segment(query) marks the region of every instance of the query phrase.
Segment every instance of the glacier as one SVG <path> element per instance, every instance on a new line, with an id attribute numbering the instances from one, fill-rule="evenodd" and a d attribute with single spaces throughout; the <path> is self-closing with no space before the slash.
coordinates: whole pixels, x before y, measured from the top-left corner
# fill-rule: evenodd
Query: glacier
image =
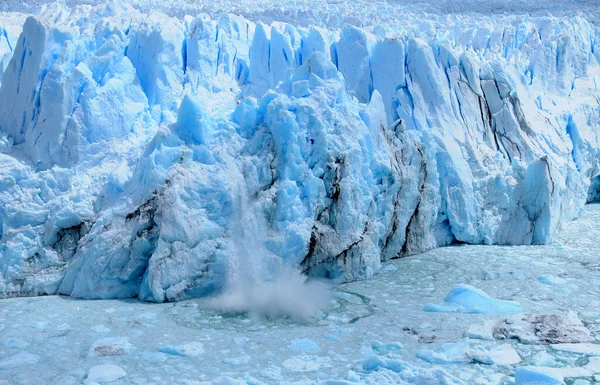
<path id="1" fill-rule="evenodd" d="M 87 299 L 130 298 L 158 302 L 182 300 L 217 293 L 245 275 L 251 280 L 269 280 L 291 267 L 311 276 L 349 282 L 374 276 L 384 261 L 458 243 L 509 245 L 546 244 L 590 202 L 600 201 L 599 134 L 600 118 L 600 43 L 595 16 L 556 17 L 548 15 L 449 15 L 423 20 L 356 26 L 343 21 L 300 25 L 233 14 L 172 15 L 141 10 L 126 2 L 75 5 L 63 2 L 47 5 L 35 17 L 13 12 L 0 15 L 0 297 L 60 294 Z"/>

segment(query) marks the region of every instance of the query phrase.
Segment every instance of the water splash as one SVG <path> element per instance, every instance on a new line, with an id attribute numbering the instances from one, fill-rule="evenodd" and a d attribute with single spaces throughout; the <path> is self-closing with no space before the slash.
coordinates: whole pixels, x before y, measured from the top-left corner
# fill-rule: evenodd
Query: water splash
<path id="1" fill-rule="evenodd" d="M 287 317 L 306 322 L 327 306 L 330 296 L 329 287 L 324 281 L 310 280 L 296 269 L 283 266 L 272 279 L 263 281 L 249 281 L 244 279 L 237 281 L 230 287 L 226 288 L 224 293 L 208 302 L 209 306 L 224 312 L 243 313 L 248 313 L 254 316 L 272 318 Z"/>

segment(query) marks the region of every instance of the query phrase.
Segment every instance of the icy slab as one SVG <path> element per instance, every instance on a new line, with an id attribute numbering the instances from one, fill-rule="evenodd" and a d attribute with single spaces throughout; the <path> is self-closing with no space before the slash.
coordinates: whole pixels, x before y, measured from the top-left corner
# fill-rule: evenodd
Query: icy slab
<path id="1" fill-rule="evenodd" d="M 124 337 L 107 337 L 109 338 L 104 338 L 97 341 L 92 344 L 88 353 L 93 356 L 118 356 L 126 354 L 132 349 L 132 345 L 129 343 L 128 338 Z"/>
<path id="2" fill-rule="evenodd" d="M 397 342 L 385 343 L 383 343 L 379 341 L 373 341 L 371 344 L 371 348 L 372 348 L 374 352 L 380 355 L 386 355 L 392 353 L 396 353 L 403 349 L 403 345 Z"/>
<path id="3" fill-rule="evenodd" d="M 494 327 L 494 338 L 502 338 L 515 339 L 523 343 L 532 344 L 558 344 L 585 343 L 594 341 L 590 331 L 583 323 L 576 312 L 570 311 L 565 314 L 540 315 L 530 314 L 513 316 L 497 323 Z"/>
<path id="4" fill-rule="evenodd" d="M 464 383 L 459 379 L 446 372 L 442 368 L 425 369 L 413 366 L 409 363 L 399 359 L 386 358 L 380 357 L 373 357 L 364 361 L 362 365 L 362 370 L 368 374 L 366 377 L 367 381 L 372 381 L 383 384 L 406 383 L 419 384 L 428 383 L 436 385 L 463 385 Z M 360 376 L 358 379 L 352 378 L 355 382 L 361 380 Z"/>
<path id="5" fill-rule="evenodd" d="M 469 285 L 458 285 L 450 291 L 444 300 L 445 305 L 428 304 L 423 309 L 428 312 L 455 312 L 466 313 L 487 314 L 510 313 L 517 313 L 523 311 L 519 303 L 514 301 L 505 301 L 492 298 L 487 294 L 481 290 Z"/>
<path id="6" fill-rule="evenodd" d="M 472 339 L 490 340 L 494 340 L 494 331 L 498 322 L 494 320 L 488 320 L 481 324 L 475 324 L 469 325 L 468 329 L 465 331 L 464 336 L 465 337 Z"/>
<path id="7" fill-rule="evenodd" d="M 500 320 L 488 320 L 480 324 L 474 324 L 470 325 L 463 335 L 466 337 L 485 340 L 502 339 L 514 339 L 527 344 L 556 344 L 579 345 L 575 343 L 586 343 L 594 340 L 588 328 L 583 323 L 576 312 L 571 311 L 564 314 L 539 315 L 533 314 L 519 314 Z M 580 344 L 583 346 L 587 344 Z"/>
<path id="8" fill-rule="evenodd" d="M 517 374 L 516 379 L 522 376 L 523 380 L 531 379 L 532 380 L 538 378 L 542 381 L 548 381 L 549 384 L 564 384 L 564 379 L 588 378 L 592 378 L 600 372 L 600 358 L 596 357 L 591 357 L 588 362 L 588 363 L 582 366 L 566 367 L 560 367 L 556 368 L 552 367 L 537 367 L 531 366 L 517 369 Z M 523 371 L 523 372 L 519 377 L 519 371 Z M 547 382 L 541 382 L 543 385 Z M 517 380 L 516 383 L 520 383 Z"/>
<path id="9" fill-rule="evenodd" d="M 177 345 L 170 345 L 159 348 L 160 352 L 167 354 L 174 355 L 194 357 L 204 354 L 204 347 L 202 343 L 198 342 L 190 342 L 185 344 Z"/>
<path id="10" fill-rule="evenodd" d="M 568 281 L 560 277 L 549 275 L 545 275 L 538 277 L 538 279 L 541 283 L 548 285 L 563 285 L 567 283 Z"/>
<path id="11" fill-rule="evenodd" d="M 473 361 L 489 365 L 514 365 L 521 362 L 521 358 L 515 349 L 510 345 L 505 344 L 489 348 L 479 347 L 473 348 L 469 354 Z"/>
<path id="12" fill-rule="evenodd" d="M 320 349 L 319 347 L 315 342 L 310 339 L 306 338 L 302 339 L 293 340 L 289 347 L 289 348 L 295 351 L 307 353 L 315 353 L 321 350 Z"/>
<path id="13" fill-rule="evenodd" d="M 435 364 L 459 364 L 470 363 L 472 360 L 469 354 L 471 349 L 469 339 L 464 339 L 456 343 L 451 343 L 443 344 L 438 351 L 428 350 L 422 350 L 417 353 L 417 357 L 425 361 Z"/>
<path id="14" fill-rule="evenodd" d="M 528 368 L 517 368 L 515 376 L 515 385 L 564 385 L 564 382 L 560 379 L 544 374 Z"/>
<path id="15" fill-rule="evenodd" d="M 580 354 L 588 356 L 600 356 L 600 344 L 594 343 L 564 343 L 560 344 L 554 344 L 549 346 L 556 351 Z"/>
<path id="16" fill-rule="evenodd" d="M 458 342 L 454 343 L 448 343 L 441 345 L 440 349 L 436 350 L 432 350 L 424 349 L 417 352 L 417 357 L 433 364 L 456 364 L 477 363 L 489 365 L 513 365 L 521 362 L 521 358 L 515 349 L 511 346 L 506 344 L 495 346 L 471 346 L 469 338 L 465 338 Z"/>
<path id="17" fill-rule="evenodd" d="M 121 367 L 114 365 L 98 365 L 91 368 L 88 373 L 87 377 L 84 383 L 91 385 L 97 383 L 101 384 L 104 383 L 108 383 L 117 380 L 126 376 L 127 374 Z"/>
<path id="18" fill-rule="evenodd" d="M 535 366 L 555 367 L 560 365 L 560 363 L 554 355 L 552 355 L 545 351 L 542 351 L 538 353 L 531 359 L 530 363 Z"/>

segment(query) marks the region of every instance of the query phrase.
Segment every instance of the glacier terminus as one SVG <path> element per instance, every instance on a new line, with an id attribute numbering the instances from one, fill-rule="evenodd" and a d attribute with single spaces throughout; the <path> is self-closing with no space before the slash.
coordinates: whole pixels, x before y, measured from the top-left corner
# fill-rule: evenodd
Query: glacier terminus
<path id="1" fill-rule="evenodd" d="M 264 23 L 233 14 L 176 17 L 157 11 L 147 14 L 124 2 L 90 5 L 49 4 L 34 17 L 5 12 L 0 20 L 1 87 L 0 92 L 0 252 L 0 296 L 8 297 L 59 293 L 79 298 L 131 298 L 160 302 L 202 296 L 223 289 L 236 262 L 254 259 L 252 271 L 259 278 L 287 266 L 298 267 L 308 275 L 350 281 L 374 276 L 383 261 L 457 243 L 512 245 L 549 244 L 558 230 L 578 216 L 584 204 L 599 198 L 600 42 L 595 24 L 581 15 L 569 19 L 546 16 L 441 16 L 430 21 L 356 27 L 338 20 L 339 26 L 297 26 L 284 22 Z M 238 243 L 251 232 L 258 234 L 250 251 Z M 259 251 L 261 256 L 241 255 Z"/>

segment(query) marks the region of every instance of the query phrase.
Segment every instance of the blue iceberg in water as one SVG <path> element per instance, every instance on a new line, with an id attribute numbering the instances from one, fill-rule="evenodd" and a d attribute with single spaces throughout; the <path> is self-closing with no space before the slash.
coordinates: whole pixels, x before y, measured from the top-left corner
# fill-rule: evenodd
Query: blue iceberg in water
<path id="1" fill-rule="evenodd" d="M 518 313 L 524 311 L 518 302 L 494 299 L 481 290 L 469 285 L 464 284 L 457 286 L 451 290 L 444 300 L 445 304 L 441 305 L 429 304 L 425 306 L 424 310 L 430 312 L 456 312 L 463 313 L 486 314 Z"/>

